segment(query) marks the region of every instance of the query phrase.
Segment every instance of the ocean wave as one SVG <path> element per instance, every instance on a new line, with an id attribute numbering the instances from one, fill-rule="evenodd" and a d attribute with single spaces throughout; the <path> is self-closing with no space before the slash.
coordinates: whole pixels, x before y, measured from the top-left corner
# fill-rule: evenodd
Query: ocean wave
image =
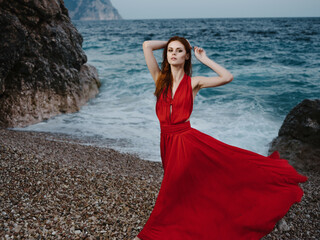
<path id="1" fill-rule="evenodd" d="M 196 98 L 191 119 L 192 126 L 224 142 L 263 154 L 267 154 L 268 144 L 277 134 L 282 121 L 291 108 L 304 99 L 319 97 L 320 87 L 318 78 L 319 74 L 320 30 L 320 18 L 278 18 L 242 19 L 178 19 L 102 21 L 86 22 L 78 21 L 74 22 L 84 38 L 83 47 L 88 57 L 88 62 L 97 67 L 102 84 L 99 95 L 76 113 L 61 115 L 38 124 L 27 127 L 26 130 L 57 132 L 80 136 L 89 136 L 97 139 L 96 144 L 115 148 L 121 151 L 135 153 L 146 159 L 160 161 L 160 151 L 159 147 L 160 135 L 159 123 L 155 111 L 154 83 L 145 63 L 142 48 L 142 41 L 156 39 L 165 40 L 174 35 L 186 36 L 191 44 L 203 47 L 210 58 L 230 70 L 235 77 L 231 83 L 215 88 L 201 89 Z M 198 62 L 193 54 L 193 76 L 217 76 L 211 69 Z M 161 61 L 162 50 L 155 51 L 156 58 Z"/>

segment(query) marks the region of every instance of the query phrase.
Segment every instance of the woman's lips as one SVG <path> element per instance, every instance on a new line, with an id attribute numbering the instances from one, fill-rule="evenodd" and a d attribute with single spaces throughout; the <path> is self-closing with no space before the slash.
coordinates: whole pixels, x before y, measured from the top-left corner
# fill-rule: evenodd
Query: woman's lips
<path id="1" fill-rule="evenodd" d="M 173 60 L 173 61 L 178 59 L 174 58 L 176 57 L 172 57 L 171 60 Z"/>

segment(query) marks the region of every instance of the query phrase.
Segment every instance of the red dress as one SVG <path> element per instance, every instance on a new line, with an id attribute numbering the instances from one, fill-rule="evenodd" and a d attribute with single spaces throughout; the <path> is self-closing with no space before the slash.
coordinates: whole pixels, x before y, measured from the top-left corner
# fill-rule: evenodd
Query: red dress
<path id="1" fill-rule="evenodd" d="M 148 220 L 138 236 L 141 240 L 248 240 L 259 239 L 272 231 L 277 221 L 281 219 L 287 212 L 292 204 L 299 202 L 302 198 L 303 192 L 298 183 L 307 181 L 307 177 L 300 175 L 285 159 L 281 159 L 277 151 L 267 157 L 248 150 L 242 149 L 222 142 L 191 127 L 189 120 L 193 107 L 193 96 L 190 77 L 185 75 L 178 87 L 172 100 L 170 89 L 166 100 L 162 95 L 156 103 L 156 112 L 160 122 L 161 132 L 161 156 L 164 174 L 159 193 L 153 210 Z M 172 113 L 170 113 L 170 105 L 172 105 Z"/>

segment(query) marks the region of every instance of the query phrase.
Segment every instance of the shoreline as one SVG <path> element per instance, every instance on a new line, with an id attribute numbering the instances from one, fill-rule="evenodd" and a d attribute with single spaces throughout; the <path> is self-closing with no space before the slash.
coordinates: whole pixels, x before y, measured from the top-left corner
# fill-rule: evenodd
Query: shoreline
<path id="1" fill-rule="evenodd" d="M 94 136 L 87 136 L 75 135 L 67 133 L 57 132 L 52 131 L 32 130 L 26 130 L 23 128 L 2 128 L 3 129 L 10 131 L 19 132 L 27 132 L 31 134 L 37 134 L 45 136 L 47 140 L 57 141 L 73 144 L 78 144 L 84 146 L 90 146 L 101 149 L 110 149 L 115 151 L 121 154 L 127 155 L 131 155 L 139 159 L 144 161 L 157 162 L 161 163 L 161 161 L 155 160 L 146 159 L 139 155 L 139 153 L 130 152 L 130 151 L 121 150 L 122 148 L 121 147 L 113 146 L 114 142 L 118 141 L 112 138 L 107 138 L 105 139 L 100 137 Z"/>
<path id="2" fill-rule="evenodd" d="M 0 128 L 0 155 L 1 165 L 0 206 L 1 210 L 0 231 L 0 236 L 5 239 L 11 237 L 32 239 L 40 236 L 49 239 L 115 239 L 133 239 L 143 227 L 153 209 L 161 184 L 163 174 L 162 163 L 143 159 L 133 154 L 120 152 L 112 149 L 89 145 L 84 145 L 81 140 L 62 134 L 6 129 Z M 300 203 L 293 205 L 284 219 L 286 224 L 276 228 L 263 240 L 276 239 L 320 239 L 320 232 L 317 228 L 320 224 L 319 204 L 320 184 L 320 178 L 316 172 L 298 171 L 310 178 L 307 182 L 300 185 L 305 193 Z"/>

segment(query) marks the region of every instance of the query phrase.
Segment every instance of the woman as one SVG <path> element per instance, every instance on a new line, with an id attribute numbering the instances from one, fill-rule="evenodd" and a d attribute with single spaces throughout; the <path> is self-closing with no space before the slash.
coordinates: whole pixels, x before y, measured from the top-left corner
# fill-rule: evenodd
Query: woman
<path id="1" fill-rule="evenodd" d="M 259 239 L 270 232 L 278 221 L 286 214 L 292 204 L 300 202 L 303 192 L 297 183 L 304 182 L 308 179 L 298 173 L 285 159 L 281 159 L 277 151 L 266 157 L 250 151 L 226 144 L 191 127 L 189 119 L 192 111 L 195 97 L 200 89 L 227 84 L 233 80 L 233 75 L 227 70 L 207 57 L 205 52 L 202 48 L 194 47 L 194 53 L 197 59 L 217 73 L 216 77 L 191 76 L 191 53 L 192 49 L 188 41 L 184 38 L 175 36 L 167 41 L 147 41 L 143 43 L 143 50 L 148 68 L 156 85 L 155 94 L 157 98 L 156 112 L 160 122 L 161 132 L 161 157 L 164 173 L 162 184 L 153 210 L 143 229 L 134 240 L 192 240 L 242 240 Z M 152 51 L 163 48 L 163 61 L 160 70 Z"/>

